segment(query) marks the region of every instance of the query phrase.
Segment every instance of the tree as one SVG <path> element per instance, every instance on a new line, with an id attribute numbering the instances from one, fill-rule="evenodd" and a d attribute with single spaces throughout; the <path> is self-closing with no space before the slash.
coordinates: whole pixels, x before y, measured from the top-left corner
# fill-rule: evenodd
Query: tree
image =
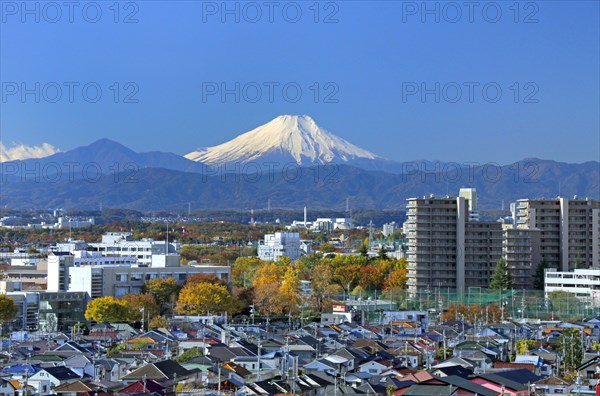
<path id="1" fill-rule="evenodd" d="M 156 316 L 151 319 L 148 327 L 151 329 L 154 328 L 167 328 L 169 325 L 167 318 L 163 316 Z"/>
<path id="2" fill-rule="evenodd" d="M 205 282 L 227 286 L 227 282 L 225 280 L 221 279 L 215 274 L 195 274 L 188 276 L 185 285 L 187 285 Z"/>
<path id="3" fill-rule="evenodd" d="M 85 318 L 88 320 L 93 320 L 97 322 L 124 322 L 128 320 L 129 314 L 129 309 L 124 301 L 113 298 L 115 297 L 107 296 L 103 297 L 97 298 L 89 302 L 85 314 Z"/>
<path id="4" fill-rule="evenodd" d="M 496 268 L 489 285 L 489 289 L 498 290 L 506 290 L 512 288 L 512 278 L 507 264 L 505 258 L 500 258 L 497 262 Z"/>
<path id="5" fill-rule="evenodd" d="M 535 290 L 544 290 L 545 284 L 544 280 L 545 276 L 545 271 L 548 267 L 548 263 L 546 261 L 542 261 L 537 267 L 533 277 L 533 286 Z"/>
<path id="6" fill-rule="evenodd" d="M 368 248 L 367 244 L 363 243 L 359 249 L 358 251 L 362 257 L 368 258 Z"/>
<path id="7" fill-rule="evenodd" d="M 322 313 L 325 303 L 325 299 L 327 295 L 333 293 L 335 286 L 340 287 L 337 285 L 332 284 L 333 280 L 333 268 L 327 263 L 323 262 L 319 262 L 314 268 L 312 272 L 311 284 L 313 305 L 315 310 Z"/>
<path id="8" fill-rule="evenodd" d="M 289 313 L 297 313 L 300 300 L 300 285 L 299 272 L 295 267 L 290 265 L 287 268 L 282 278 L 280 289 L 280 294 L 284 304 L 284 309 Z"/>
<path id="9" fill-rule="evenodd" d="M 336 251 L 335 247 L 330 243 L 325 243 L 320 246 L 320 251 L 323 253 L 332 253 Z"/>
<path id="10" fill-rule="evenodd" d="M 260 267 L 264 262 L 257 257 L 252 257 L 248 258 L 244 257 L 238 257 L 235 261 L 232 267 L 231 274 L 232 280 L 232 284 L 237 287 L 246 287 L 251 285 L 256 269 Z"/>
<path id="11" fill-rule="evenodd" d="M 142 313 L 142 308 L 144 317 L 154 317 L 159 314 L 159 307 L 154 298 L 149 292 L 144 294 L 129 294 L 122 296 L 120 300 L 124 303 L 128 310 L 127 320 L 130 322 L 137 322 L 143 320 Z"/>
<path id="12" fill-rule="evenodd" d="M 535 340 L 529 340 L 523 339 L 525 340 L 518 340 L 516 343 L 516 354 L 518 355 L 522 355 L 531 350 L 535 348 L 539 345 L 539 342 Z"/>
<path id="13" fill-rule="evenodd" d="M 397 289 L 404 289 L 407 287 L 408 277 L 408 271 L 407 262 L 404 258 L 396 262 L 393 268 L 388 275 L 384 282 L 384 290 Z"/>
<path id="14" fill-rule="evenodd" d="M 383 282 L 383 275 L 382 271 L 380 267 L 376 265 L 367 265 L 361 269 L 358 275 L 359 279 L 358 282 L 361 287 L 365 290 L 373 289 L 380 290 Z"/>
<path id="15" fill-rule="evenodd" d="M 282 297 L 280 288 L 281 284 L 281 275 L 284 268 L 274 263 L 267 263 L 262 265 L 256 270 L 253 282 L 254 292 L 254 304 L 259 313 L 268 316 L 281 313 L 285 306 L 285 302 Z"/>
<path id="16" fill-rule="evenodd" d="M 335 267 L 334 272 L 334 278 L 337 283 L 345 289 L 348 290 L 354 286 L 360 272 L 361 268 L 359 264 L 346 264 Z"/>
<path id="17" fill-rule="evenodd" d="M 493 304 L 481 305 L 477 304 L 452 304 L 442 316 L 442 320 L 450 320 L 456 317 L 460 319 L 464 318 L 468 322 L 472 323 L 476 320 L 484 320 L 487 322 L 495 322 L 501 319 L 502 314 L 499 304 Z"/>
<path id="18" fill-rule="evenodd" d="M 180 290 L 180 286 L 178 285 L 176 280 L 172 278 L 156 278 L 158 279 L 153 279 L 147 282 L 145 288 L 148 293 L 152 294 L 156 302 L 161 308 L 166 305 L 166 306 L 171 307 L 176 298 L 177 294 Z"/>
<path id="19" fill-rule="evenodd" d="M 583 356 L 581 335 L 579 330 L 575 328 L 564 328 L 558 340 L 557 346 L 557 350 L 561 356 L 564 370 L 567 371 L 572 371 L 581 364 Z"/>
<path id="20" fill-rule="evenodd" d="M 13 300 L 9 297 L 5 295 L 0 295 L 0 322 L 3 323 L 9 322 L 14 319 L 17 313 L 17 308 Z"/>
<path id="21" fill-rule="evenodd" d="M 576 294 L 561 290 L 556 290 L 548 293 L 548 297 L 551 303 L 553 312 L 563 316 L 569 315 L 573 312 L 578 310 L 581 305 L 581 301 L 574 295 Z"/>
<path id="22" fill-rule="evenodd" d="M 278 282 L 273 282 L 269 283 L 265 283 L 254 287 L 254 303 L 255 307 L 259 313 L 268 317 L 273 315 L 282 313 L 284 306 L 284 302 L 280 294 L 280 287 Z"/>
<path id="23" fill-rule="evenodd" d="M 389 260 L 389 257 L 388 257 L 386 252 L 384 248 L 385 247 L 381 247 L 378 253 L 378 254 L 377 258 L 381 260 Z"/>
<path id="24" fill-rule="evenodd" d="M 442 347 L 441 347 L 436 350 L 436 352 L 434 358 L 440 360 L 451 357 L 453 353 L 453 349 L 449 347 L 446 347 L 445 349 Z"/>
<path id="25" fill-rule="evenodd" d="M 193 347 L 184 351 L 182 354 L 178 356 L 175 360 L 180 363 L 186 363 L 190 360 L 196 357 L 203 356 L 203 352 L 202 348 L 198 347 Z"/>
<path id="26" fill-rule="evenodd" d="M 219 314 L 232 311 L 232 299 L 228 289 L 222 285 L 203 282 L 184 286 L 179 295 L 176 309 L 179 314 L 186 315 L 190 315 Z"/>

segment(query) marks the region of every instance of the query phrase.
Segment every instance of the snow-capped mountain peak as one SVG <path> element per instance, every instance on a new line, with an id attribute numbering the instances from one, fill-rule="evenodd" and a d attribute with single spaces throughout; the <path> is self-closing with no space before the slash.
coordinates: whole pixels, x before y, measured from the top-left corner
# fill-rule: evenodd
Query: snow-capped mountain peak
<path id="1" fill-rule="evenodd" d="M 218 146 L 199 149 L 186 155 L 186 158 L 213 166 L 234 163 L 246 163 L 254 161 L 292 161 L 300 165 L 315 165 L 331 163 L 350 163 L 355 160 L 381 160 L 382 158 L 366 150 L 360 148 L 318 126 L 312 118 L 306 115 L 282 115 L 269 122 Z"/>

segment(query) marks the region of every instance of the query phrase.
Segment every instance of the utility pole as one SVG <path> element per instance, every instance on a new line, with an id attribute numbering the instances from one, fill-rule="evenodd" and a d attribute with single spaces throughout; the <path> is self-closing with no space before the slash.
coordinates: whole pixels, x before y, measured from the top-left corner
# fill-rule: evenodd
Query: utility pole
<path id="1" fill-rule="evenodd" d="M 259 340 L 258 347 L 258 376 L 257 380 L 260 381 L 261 379 L 261 356 L 262 344 Z"/>
<path id="2" fill-rule="evenodd" d="M 218 384 L 218 386 L 217 395 L 221 396 L 221 363 L 219 362 L 217 362 L 218 376 L 218 380 L 217 378 Z"/>

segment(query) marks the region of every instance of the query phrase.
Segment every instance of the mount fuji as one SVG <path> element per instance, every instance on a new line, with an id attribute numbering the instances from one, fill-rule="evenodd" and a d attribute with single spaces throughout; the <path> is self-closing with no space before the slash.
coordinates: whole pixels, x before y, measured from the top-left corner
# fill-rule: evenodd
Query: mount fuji
<path id="1" fill-rule="evenodd" d="M 361 148 L 337 136 L 321 127 L 310 117 L 306 115 L 281 115 L 271 121 L 222 144 L 213 147 L 201 148 L 184 156 L 185 158 L 211 166 L 218 166 L 232 164 L 245 164 L 259 161 L 263 163 L 272 162 L 295 163 L 300 166 L 324 165 L 333 163 L 351 165 L 365 169 L 381 169 L 391 162 L 371 152 Z"/>

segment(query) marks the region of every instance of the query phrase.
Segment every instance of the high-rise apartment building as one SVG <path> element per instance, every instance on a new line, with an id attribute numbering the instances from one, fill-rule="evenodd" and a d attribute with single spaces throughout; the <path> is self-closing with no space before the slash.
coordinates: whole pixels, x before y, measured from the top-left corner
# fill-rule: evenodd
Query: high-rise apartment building
<path id="1" fill-rule="evenodd" d="M 540 230 L 536 228 L 526 229 L 520 228 L 516 228 L 511 225 L 505 225 L 503 233 L 503 255 L 511 274 L 514 289 L 528 289 L 532 288 L 532 276 L 541 261 L 539 248 L 540 234 Z"/>
<path id="2" fill-rule="evenodd" d="M 459 191 L 459 197 L 463 197 L 467 200 L 469 212 L 469 221 L 479 221 L 479 213 L 477 209 L 477 196 L 475 188 L 461 188 Z"/>
<path id="3" fill-rule="evenodd" d="M 519 200 L 517 206 L 517 228 L 528 229 L 536 228 L 540 230 L 539 251 L 541 259 L 547 263 L 549 267 L 558 268 L 563 271 L 567 271 L 577 268 L 600 267 L 600 201 L 598 200 L 559 197 L 554 199 L 527 199 Z"/>
<path id="4" fill-rule="evenodd" d="M 408 243 L 407 259 L 409 264 L 408 284 L 410 290 L 415 291 L 420 288 L 429 287 L 445 287 L 456 288 L 461 294 L 469 287 L 486 287 L 494 271 L 497 261 L 502 255 L 502 228 L 501 223 L 470 221 L 469 200 L 464 197 L 454 198 L 431 198 L 409 198 L 406 228 Z"/>

